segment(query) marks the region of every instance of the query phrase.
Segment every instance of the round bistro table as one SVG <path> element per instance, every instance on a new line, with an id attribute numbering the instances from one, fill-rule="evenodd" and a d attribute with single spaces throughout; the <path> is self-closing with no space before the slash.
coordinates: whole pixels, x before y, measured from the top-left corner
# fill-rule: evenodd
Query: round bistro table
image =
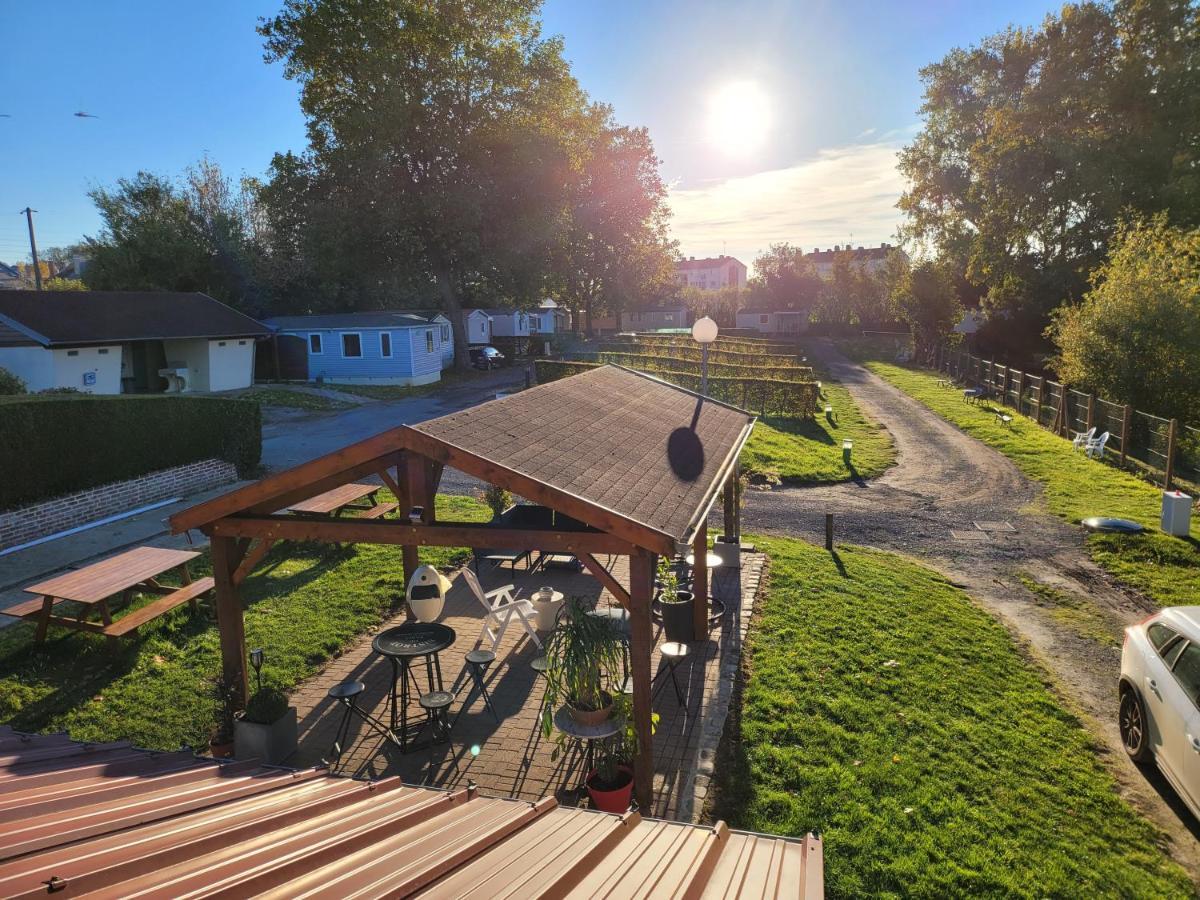
<path id="1" fill-rule="evenodd" d="M 391 703 L 391 731 L 398 731 L 402 753 L 418 747 L 409 745 L 407 712 L 410 696 L 409 692 L 410 668 L 414 660 L 425 659 L 430 692 L 444 690 L 439 654 L 456 642 L 456 632 L 444 624 L 409 622 L 380 632 L 372 642 L 373 651 L 389 660 L 392 670 Z M 396 724 L 399 717 L 399 730 Z M 397 687 L 399 681 L 399 697 Z"/>

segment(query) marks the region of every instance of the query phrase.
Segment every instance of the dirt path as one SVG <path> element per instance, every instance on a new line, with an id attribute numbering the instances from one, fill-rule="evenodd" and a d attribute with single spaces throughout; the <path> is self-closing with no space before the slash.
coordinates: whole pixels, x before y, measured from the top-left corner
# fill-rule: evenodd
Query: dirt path
<path id="1" fill-rule="evenodd" d="M 1119 672 L 1121 629 L 1155 609 L 1146 599 L 1115 584 L 1087 556 L 1081 531 L 1044 512 L 1040 486 L 1026 478 L 1006 457 L 963 432 L 822 342 L 811 351 L 850 391 L 865 414 L 886 426 L 896 440 L 898 464 L 877 480 L 749 494 L 744 515 L 746 530 L 821 538 L 826 511 L 835 514 L 835 540 L 904 553 L 934 567 L 1001 618 L 1049 673 L 1056 687 L 1087 723 L 1126 797 L 1167 833 L 1170 852 L 1200 884 L 1200 828 L 1157 772 L 1144 772 L 1129 762 L 1122 749 L 1116 725 L 1116 685 Z M 1044 586 L 1036 594 L 1026 583 Z"/>

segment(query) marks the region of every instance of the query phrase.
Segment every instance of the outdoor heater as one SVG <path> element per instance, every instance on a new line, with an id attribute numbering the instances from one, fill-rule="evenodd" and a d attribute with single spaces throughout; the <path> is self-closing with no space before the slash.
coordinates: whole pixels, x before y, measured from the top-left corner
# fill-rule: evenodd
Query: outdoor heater
<path id="1" fill-rule="evenodd" d="M 441 615 L 444 607 L 445 595 L 451 585 L 449 580 L 431 565 L 422 565 L 416 569 L 407 586 L 406 599 L 410 609 L 417 621 L 424 623 L 434 623 Z"/>

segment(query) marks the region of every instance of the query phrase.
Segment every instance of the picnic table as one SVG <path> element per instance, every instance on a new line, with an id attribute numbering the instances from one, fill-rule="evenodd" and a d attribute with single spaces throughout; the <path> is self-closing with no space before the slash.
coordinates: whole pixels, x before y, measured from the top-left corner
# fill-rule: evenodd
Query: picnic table
<path id="1" fill-rule="evenodd" d="M 192 580 L 187 564 L 200 555 L 196 552 L 150 547 L 140 547 L 25 588 L 26 593 L 36 594 L 38 598 L 1 610 L 2 614 L 37 621 L 35 641 L 43 642 L 50 624 L 77 630 L 102 634 L 113 640 L 133 632 L 141 625 L 186 602 L 195 610 L 198 598 L 214 588 L 214 580 L 210 577 Z M 163 595 L 158 599 L 114 621 L 108 601 L 119 596 L 127 600 L 136 591 Z M 74 617 L 55 614 L 54 607 L 61 602 L 73 602 L 81 607 Z M 161 584 L 157 577 L 177 569 L 184 585 L 176 587 Z M 100 622 L 88 621 L 93 612 L 99 615 Z"/>
<path id="2" fill-rule="evenodd" d="M 287 507 L 286 512 L 303 516 L 338 516 L 347 511 L 357 511 L 362 518 L 379 518 L 396 509 L 399 504 L 393 503 L 378 504 L 375 497 L 382 486 L 368 483 L 349 483 L 335 488 Z M 363 506 L 358 502 L 367 498 L 367 505 Z"/>

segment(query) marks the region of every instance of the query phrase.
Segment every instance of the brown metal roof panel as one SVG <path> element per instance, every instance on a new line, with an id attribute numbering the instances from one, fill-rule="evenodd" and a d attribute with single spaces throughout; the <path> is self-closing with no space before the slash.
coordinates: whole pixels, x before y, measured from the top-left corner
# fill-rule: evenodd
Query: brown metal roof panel
<path id="1" fill-rule="evenodd" d="M 0 753 L 0 773 L 20 767 L 31 766 L 49 760 L 57 760 L 69 757 L 83 757 L 115 750 L 129 749 L 133 746 L 126 741 L 97 744 L 82 744 L 69 741 L 61 744 L 57 742 L 45 745 L 37 744 L 29 745 L 25 748 L 5 753 Z"/>
<path id="2" fill-rule="evenodd" d="M 193 770 L 203 765 L 191 753 L 153 755 L 146 765 L 132 759 L 114 764 L 103 763 L 79 767 L 66 773 L 46 772 L 8 781 L 6 789 L 0 790 L 0 821 L 5 821 L 5 813 L 16 807 L 22 808 L 22 815 L 30 815 L 29 810 L 52 802 L 76 805 L 83 795 L 103 791 L 123 790 L 137 792 L 146 788 L 143 779 L 150 775 L 162 776 Z"/>
<path id="3" fill-rule="evenodd" d="M 137 765 L 146 756 L 146 752 L 128 745 L 81 756 L 43 760 L 0 769 L 0 796 L 11 790 L 18 790 L 27 779 L 43 776 L 51 776 L 56 783 L 73 778 L 75 772 L 84 771 L 92 767 L 116 766 L 126 763 Z"/>
<path id="4" fill-rule="evenodd" d="M 73 893 L 96 890 L 165 869 L 184 860 L 261 835 L 276 828 L 305 821 L 311 816 L 370 797 L 377 790 L 358 782 L 327 777 L 320 769 L 297 773 L 294 784 L 285 790 L 271 791 L 174 818 L 31 854 L 0 864 L 0 897 L 31 897 L 44 894 L 46 881 L 54 877 L 69 883 Z M 379 793 L 390 788 L 387 782 L 377 785 Z"/>
<path id="5" fill-rule="evenodd" d="M 616 896 L 632 898 L 671 897 L 680 889 L 685 889 L 700 870 L 709 847 L 716 840 L 713 831 L 684 824 L 646 819 L 615 850 L 600 861 L 569 895 L 573 897 Z"/>
<path id="6" fill-rule="evenodd" d="M 641 820 L 635 813 L 622 816 L 559 808 L 552 811 L 501 843 L 478 855 L 421 892 L 420 897 L 442 900 L 516 900 L 552 892 L 565 892 Z"/>
<path id="7" fill-rule="evenodd" d="M 801 841 L 786 840 L 737 832 L 733 832 L 717 863 L 702 895 L 703 900 L 775 898 L 823 898 L 822 846 L 819 838 L 810 835 Z"/>

